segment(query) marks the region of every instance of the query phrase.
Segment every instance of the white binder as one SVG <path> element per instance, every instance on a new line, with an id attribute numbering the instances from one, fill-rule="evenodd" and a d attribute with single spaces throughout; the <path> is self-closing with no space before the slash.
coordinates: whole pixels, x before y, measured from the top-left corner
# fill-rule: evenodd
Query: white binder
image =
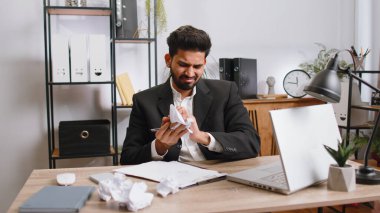
<path id="1" fill-rule="evenodd" d="M 73 35 L 70 39 L 70 48 L 71 70 L 71 81 L 74 82 L 88 82 L 89 80 L 88 60 L 87 41 L 87 36 L 85 35 Z"/>
<path id="2" fill-rule="evenodd" d="M 53 82 L 70 82 L 69 57 L 69 48 L 68 41 L 67 37 L 57 34 L 56 35 L 52 35 L 51 45 L 52 63 L 52 78 Z"/>
<path id="3" fill-rule="evenodd" d="M 337 122 L 339 126 L 347 126 L 348 94 L 349 87 L 349 83 L 348 81 L 344 81 L 342 82 L 341 83 L 341 99 L 339 103 L 333 104 L 333 106 Z M 368 111 L 359 109 L 351 109 L 351 126 L 362 125 L 368 123 L 369 119 L 368 118 Z M 367 102 L 362 102 L 360 94 L 359 87 L 357 82 L 353 81 L 352 84 L 352 99 L 351 101 L 352 105 L 358 105 L 362 106 L 365 105 L 369 105 L 369 103 Z"/>
<path id="4" fill-rule="evenodd" d="M 93 82 L 99 82 L 110 81 L 110 72 L 106 67 L 107 56 L 106 51 L 107 40 L 105 35 L 95 34 L 97 35 L 89 35 L 89 51 L 90 73 L 90 81 Z"/>

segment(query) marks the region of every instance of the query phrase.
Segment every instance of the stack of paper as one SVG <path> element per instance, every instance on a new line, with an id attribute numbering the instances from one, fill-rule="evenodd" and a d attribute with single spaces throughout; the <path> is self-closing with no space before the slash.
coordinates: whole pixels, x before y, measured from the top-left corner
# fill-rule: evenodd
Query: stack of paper
<path id="1" fill-rule="evenodd" d="M 227 175 L 224 173 L 220 173 L 216 171 L 199 168 L 194 166 L 182 163 L 175 161 L 168 162 L 160 161 L 150 161 L 152 162 L 143 163 L 138 165 L 125 167 L 118 169 L 114 170 L 114 171 L 128 175 L 132 176 L 139 177 L 159 182 L 164 180 L 168 177 L 172 178 L 178 182 L 179 188 L 183 188 L 194 185 L 199 184 L 210 182 L 224 178 Z"/>
<path id="2" fill-rule="evenodd" d="M 91 186 L 46 186 L 36 193 L 31 196 L 27 201 L 23 203 L 19 209 L 19 212 L 23 213 L 38 212 L 52 212 L 50 213 L 59 212 L 79 212 L 79 209 L 83 207 L 85 203 L 91 195 L 92 191 L 95 189 Z"/>
<path id="3" fill-rule="evenodd" d="M 131 82 L 127 72 L 121 74 L 116 77 L 116 83 L 117 89 L 119 93 L 122 103 L 122 105 L 127 106 L 125 105 L 129 106 L 133 104 L 132 99 L 132 98 L 134 94 L 135 93 Z"/>

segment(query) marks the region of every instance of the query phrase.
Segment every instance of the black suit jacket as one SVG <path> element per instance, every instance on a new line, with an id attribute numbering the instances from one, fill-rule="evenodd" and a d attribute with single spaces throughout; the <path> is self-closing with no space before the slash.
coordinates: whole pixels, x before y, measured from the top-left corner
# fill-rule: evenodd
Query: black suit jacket
<path id="1" fill-rule="evenodd" d="M 223 151 L 220 153 L 209 151 L 208 148 L 198 144 L 206 159 L 216 159 L 235 160 L 256 157 L 260 149 L 260 139 L 253 127 L 248 115 L 247 111 L 243 105 L 238 93 L 235 83 L 227 81 L 201 79 L 197 84 L 197 90 L 193 102 L 193 113 L 200 130 L 210 133 L 223 146 Z M 163 116 L 168 116 L 170 104 L 173 104 L 173 96 L 169 79 L 167 82 L 144 91 L 135 94 L 133 98 L 133 105 L 126 137 L 123 146 L 120 162 L 122 164 L 136 164 L 151 161 L 151 143 L 155 138 L 155 133 L 150 132 L 150 129 L 160 127 Z M 181 147 L 181 140 L 177 144 L 171 147 L 164 158 L 165 161 L 178 160 L 179 154 Z"/>

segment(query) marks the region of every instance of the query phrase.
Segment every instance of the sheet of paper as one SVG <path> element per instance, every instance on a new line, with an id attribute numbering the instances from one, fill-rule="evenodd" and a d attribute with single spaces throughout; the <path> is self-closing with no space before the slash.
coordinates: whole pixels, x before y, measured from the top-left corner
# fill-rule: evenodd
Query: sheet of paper
<path id="1" fill-rule="evenodd" d="M 192 134 L 193 133 L 191 129 L 190 130 L 191 122 L 192 122 L 191 119 L 188 119 L 185 121 L 182 116 L 178 111 L 174 105 L 172 103 L 170 106 L 170 112 L 169 117 L 171 122 L 173 123 L 177 123 L 177 124 L 173 129 L 177 128 L 178 126 L 182 124 L 185 125 L 190 134 Z"/>
<path id="2" fill-rule="evenodd" d="M 163 180 L 168 177 L 172 177 L 177 181 L 180 188 L 183 188 L 206 181 L 222 177 L 224 177 L 226 174 L 211 170 L 204 169 L 182 163 L 175 161 L 168 162 L 160 161 L 153 161 L 133 166 L 124 167 L 119 169 L 113 170 L 127 175 L 139 177 L 159 182 Z"/>

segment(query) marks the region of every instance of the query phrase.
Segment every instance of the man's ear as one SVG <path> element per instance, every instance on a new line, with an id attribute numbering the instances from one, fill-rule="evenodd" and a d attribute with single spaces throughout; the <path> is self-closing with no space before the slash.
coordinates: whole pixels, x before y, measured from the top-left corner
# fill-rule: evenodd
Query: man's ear
<path id="1" fill-rule="evenodd" d="M 166 53 L 164 57 L 165 59 L 166 65 L 169 69 L 171 65 L 171 58 L 168 52 L 167 55 Z"/>

